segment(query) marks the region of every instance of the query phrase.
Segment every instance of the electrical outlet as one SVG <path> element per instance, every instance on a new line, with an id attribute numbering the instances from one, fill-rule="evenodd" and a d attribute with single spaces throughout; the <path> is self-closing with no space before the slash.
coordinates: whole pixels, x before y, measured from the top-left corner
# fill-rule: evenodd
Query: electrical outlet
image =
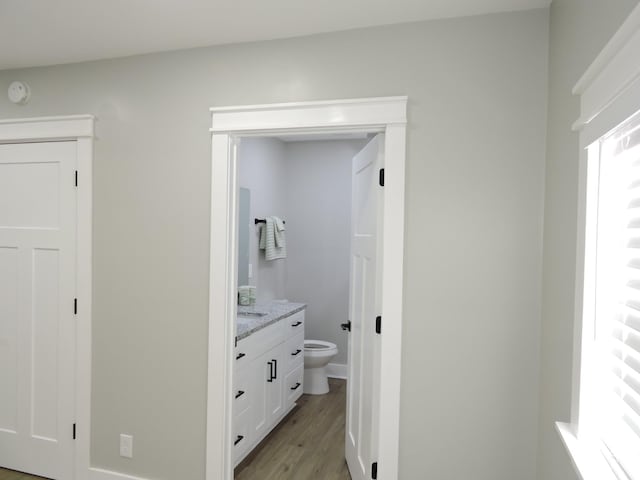
<path id="1" fill-rule="evenodd" d="M 120 434 L 120 456 L 127 458 L 133 458 L 133 435 Z"/>

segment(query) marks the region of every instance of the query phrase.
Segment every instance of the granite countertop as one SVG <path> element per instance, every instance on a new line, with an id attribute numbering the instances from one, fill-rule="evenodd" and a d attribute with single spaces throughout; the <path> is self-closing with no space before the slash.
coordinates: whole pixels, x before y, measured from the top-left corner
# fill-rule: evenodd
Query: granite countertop
<path id="1" fill-rule="evenodd" d="M 306 308 L 306 304 L 302 303 L 287 302 L 285 303 L 274 301 L 272 302 L 261 303 L 251 306 L 237 306 L 236 333 L 236 339 L 241 340 L 258 331 L 280 320 L 290 316 Z M 263 312 L 264 315 L 255 315 Z"/>

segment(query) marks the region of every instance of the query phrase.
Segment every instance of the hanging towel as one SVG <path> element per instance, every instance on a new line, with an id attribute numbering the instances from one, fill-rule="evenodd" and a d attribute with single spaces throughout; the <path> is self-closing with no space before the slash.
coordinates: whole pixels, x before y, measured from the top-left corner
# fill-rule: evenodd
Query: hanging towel
<path id="1" fill-rule="evenodd" d="M 272 217 L 274 222 L 275 244 L 277 248 L 286 248 L 285 232 L 285 224 L 283 220 L 278 217 Z"/>
<path id="2" fill-rule="evenodd" d="M 265 250 L 265 257 L 268 262 L 277 259 L 286 258 L 286 244 L 284 228 L 284 222 L 277 217 L 266 217 L 266 223 L 261 225 L 260 236 L 260 249 Z"/>

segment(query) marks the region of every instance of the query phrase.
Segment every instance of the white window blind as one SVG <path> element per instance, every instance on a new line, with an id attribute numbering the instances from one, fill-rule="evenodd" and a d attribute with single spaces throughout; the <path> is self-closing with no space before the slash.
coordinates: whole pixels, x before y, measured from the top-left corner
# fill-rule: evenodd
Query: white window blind
<path id="1" fill-rule="evenodd" d="M 606 458 L 621 479 L 640 480 L 640 113 L 636 115 L 598 141 L 600 148 L 589 148 L 590 155 L 597 155 L 597 167 L 599 171 L 598 182 L 591 188 L 597 188 L 597 215 L 594 280 L 595 290 L 593 368 L 594 410 L 592 421 Z"/>

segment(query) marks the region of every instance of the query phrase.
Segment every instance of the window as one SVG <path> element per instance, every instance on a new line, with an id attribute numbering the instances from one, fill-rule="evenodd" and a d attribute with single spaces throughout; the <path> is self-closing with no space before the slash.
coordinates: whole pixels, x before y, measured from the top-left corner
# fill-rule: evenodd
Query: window
<path id="1" fill-rule="evenodd" d="M 640 480 L 640 112 L 588 146 L 588 157 L 583 314 L 583 336 L 580 437 L 601 452 L 619 479 Z"/>
<path id="2" fill-rule="evenodd" d="M 571 424 L 557 423 L 557 428 L 582 480 L 640 480 L 640 64 L 637 53 L 640 49 L 640 5 L 638 5 L 575 85 L 573 93 L 580 96 L 580 116 L 573 127 L 580 137 L 579 203 L 577 228 L 576 309 L 576 329 Z"/>

